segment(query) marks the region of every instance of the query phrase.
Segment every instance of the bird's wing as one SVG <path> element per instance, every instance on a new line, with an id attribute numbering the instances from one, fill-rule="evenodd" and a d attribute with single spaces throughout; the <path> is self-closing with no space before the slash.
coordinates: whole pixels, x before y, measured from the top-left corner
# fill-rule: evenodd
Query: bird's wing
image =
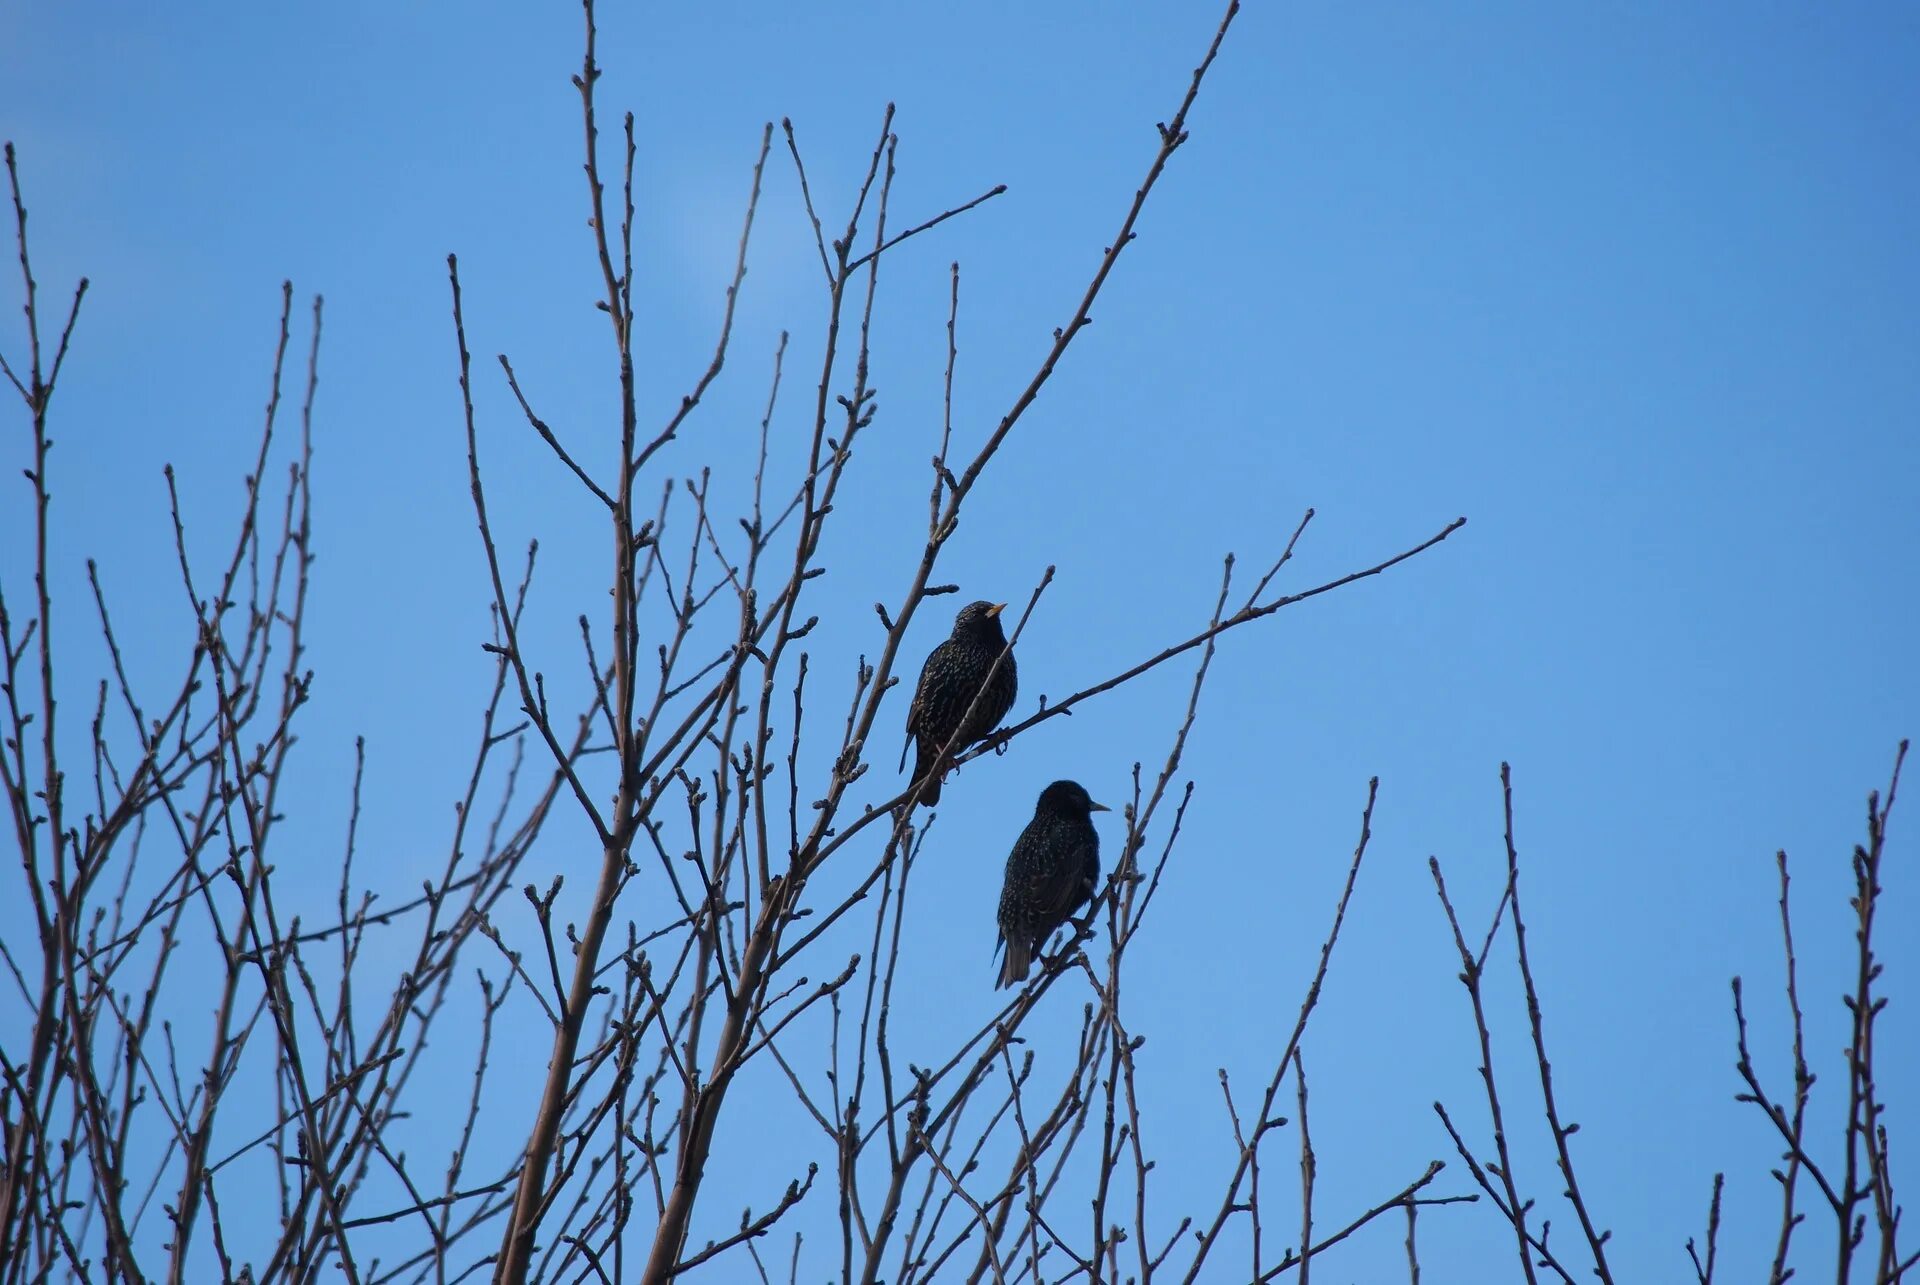
<path id="1" fill-rule="evenodd" d="M 929 655 L 920 675 L 907 715 L 905 726 L 906 736 L 896 771 L 904 770 L 905 761 L 908 751 L 913 745 L 923 707 L 922 699 L 933 660 L 933 655 Z"/>
<path id="2" fill-rule="evenodd" d="M 1075 859 L 1069 864 L 1064 864 L 1057 879 L 1050 884 L 1045 891 L 1048 906 L 1054 917 L 1061 921 L 1069 919 L 1077 909 L 1089 899 L 1092 891 L 1086 886 L 1085 871 L 1090 864 L 1097 869 L 1097 849 L 1090 853 L 1084 846 L 1075 852 Z"/>

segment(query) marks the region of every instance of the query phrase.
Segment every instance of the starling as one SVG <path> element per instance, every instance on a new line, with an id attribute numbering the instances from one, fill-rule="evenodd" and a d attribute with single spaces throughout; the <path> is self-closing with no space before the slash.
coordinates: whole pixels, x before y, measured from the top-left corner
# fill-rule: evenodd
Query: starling
<path id="1" fill-rule="evenodd" d="M 1092 898 L 1099 875 L 1098 839 L 1090 813 L 1110 809 L 1092 801 L 1084 787 L 1073 781 L 1061 780 L 1050 785 L 1040 794 L 1034 816 L 1018 838 L 1008 859 L 998 919 L 1005 956 L 996 990 L 1026 979 L 1032 960 L 1051 934 Z"/>
<path id="2" fill-rule="evenodd" d="M 928 806 L 938 803 L 947 762 L 935 767 L 944 746 L 952 757 L 990 734 L 1012 707 L 1016 693 L 1016 668 L 998 617 L 1005 605 L 975 601 L 958 611 L 951 636 L 928 655 L 905 723 L 909 742 L 918 741 L 913 780 L 926 779 L 919 801 Z"/>

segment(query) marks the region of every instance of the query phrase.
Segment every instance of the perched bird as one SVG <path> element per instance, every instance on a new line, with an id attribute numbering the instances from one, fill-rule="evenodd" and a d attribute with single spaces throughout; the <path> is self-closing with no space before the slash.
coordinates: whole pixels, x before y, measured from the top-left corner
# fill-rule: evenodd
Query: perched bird
<path id="1" fill-rule="evenodd" d="M 1018 837 L 1008 859 L 997 919 L 1006 953 L 996 990 L 1026 979 L 1032 961 L 1050 935 L 1092 898 L 1099 875 L 1098 839 L 1090 813 L 1110 809 L 1093 801 L 1082 786 L 1071 780 L 1053 782 L 1040 794 L 1033 818 Z"/>
<path id="2" fill-rule="evenodd" d="M 906 722 L 908 744 L 918 743 L 913 780 L 927 778 L 919 802 L 931 806 L 939 801 L 946 762 L 935 764 L 945 746 L 949 758 L 991 734 L 1012 707 L 1016 694 L 1016 667 L 999 619 L 1005 605 L 976 600 L 958 611 L 951 636 L 932 651 L 925 662 Z"/>

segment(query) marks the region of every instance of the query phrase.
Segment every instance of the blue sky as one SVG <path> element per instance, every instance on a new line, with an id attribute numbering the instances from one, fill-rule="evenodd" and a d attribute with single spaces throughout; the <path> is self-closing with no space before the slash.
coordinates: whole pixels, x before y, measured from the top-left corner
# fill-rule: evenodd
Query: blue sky
<path id="1" fill-rule="evenodd" d="M 971 596 L 1023 599 L 1049 563 L 1059 572 L 1021 648 L 1022 709 L 1105 676 L 1205 622 L 1224 552 L 1264 567 L 1308 505 L 1318 511 L 1285 582 L 1296 589 L 1374 562 L 1467 515 L 1461 534 L 1391 574 L 1292 609 L 1225 640 L 1186 761 L 1197 799 L 1136 968 L 1162 1225 L 1215 1205 L 1228 1139 L 1215 1068 L 1263 1079 L 1309 976 L 1372 774 L 1383 781 L 1368 868 L 1308 1048 L 1325 1211 L 1365 1208 L 1452 1151 L 1429 1106 L 1438 1097 L 1483 1136 L 1471 1025 L 1424 862 L 1436 853 L 1475 920 L 1490 910 L 1503 878 L 1498 763 L 1512 761 L 1532 942 L 1562 1105 L 1583 1124 L 1575 1154 L 1624 1280 L 1681 1279 L 1714 1171 L 1727 1170 L 1726 1270 L 1750 1279 L 1778 1222 L 1763 1120 L 1736 1102 L 1727 978 L 1747 975 L 1763 1072 L 1786 1086 L 1773 851 L 1793 854 L 1821 1140 L 1837 1138 L 1850 850 L 1900 737 L 1920 730 L 1914 647 L 1920 476 L 1920 10 L 1872 5 L 1253 5 L 1240 16 L 1177 157 L 1086 331 L 1000 457 L 940 565 Z M 509 353 L 544 416 L 607 458 L 614 388 L 579 169 L 577 10 L 569 6 L 336 4 L 238 8 L 13 6 L 0 25 L 0 131 L 20 147 L 44 299 L 94 281 L 56 413 L 59 593 L 78 610 L 85 556 L 157 644 L 184 631 L 159 468 L 174 463 L 196 531 L 229 522 L 263 398 L 280 280 L 327 297 L 316 454 L 315 688 L 287 807 L 325 903 L 357 733 L 370 745 L 365 847 L 397 893 L 438 862 L 484 696 L 487 589 L 466 491 L 444 255 L 460 254 L 498 522 L 543 544 L 533 644 L 574 668 L 573 618 L 604 601 L 603 531 L 500 388 L 490 355 Z M 880 411 L 856 469 L 857 501 L 827 552 L 814 664 L 840 684 L 917 560 L 940 401 L 948 263 L 963 271 L 956 435 L 982 441 L 1072 311 L 1218 18 L 1211 6 L 959 5 L 937 14 L 852 4 L 626 9 L 603 15 L 603 123 L 638 114 L 642 417 L 663 420 L 708 360 L 762 122 L 792 117 L 819 201 L 842 220 L 887 102 L 898 104 L 895 216 L 912 222 L 1003 182 L 1009 193 L 902 250 L 884 280 L 874 364 Z M 909 1039 L 932 1051 L 991 1012 L 992 907 L 1001 859 L 1044 782 L 1068 774 L 1117 803 L 1133 761 L 1162 762 L 1189 677 L 1172 667 L 962 773 L 930 838 L 922 918 L 901 982 L 924 1000 Z M 774 456 L 798 459 L 825 301 L 791 169 L 774 156 L 727 372 L 668 467 L 714 463 L 721 494 L 742 494 L 778 332 L 794 332 Z M 1423 1217 L 1424 1280 L 1469 1282 L 1512 1270 L 1501 1228 L 1483 1205 Z M 1884 1066 L 1920 1065 L 1920 945 L 1888 931 Z M 1378 1280 L 1404 1260 L 1396 1222 L 1326 1260 L 1340 1279 Z M 1920 916 L 1907 824 L 1897 812 L 1883 923 Z M 24 584 L 22 483 L 0 500 L 0 575 Z M 1502 979 L 1496 1045 L 1520 1083 L 1524 1012 Z M 1914 1148 L 1912 1075 L 1889 1077 L 1899 1170 Z M 1064 1057 L 1080 1004 L 1059 992 L 1033 1046 Z M 505 1087 L 486 1124 L 502 1153 L 524 1136 L 526 1109 Z M 1520 1175 L 1544 1201 L 1557 1189 L 1537 1127 Z M 786 1183 L 768 1171 L 715 1203 L 729 1211 Z M 769 1104 L 770 1151 L 813 1143 Z M 914 661 L 945 632 L 939 609 L 915 624 Z M 560 830 L 541 870 L 582 868 Z M 22 457 L 17 415 L 0 451 Z"/>

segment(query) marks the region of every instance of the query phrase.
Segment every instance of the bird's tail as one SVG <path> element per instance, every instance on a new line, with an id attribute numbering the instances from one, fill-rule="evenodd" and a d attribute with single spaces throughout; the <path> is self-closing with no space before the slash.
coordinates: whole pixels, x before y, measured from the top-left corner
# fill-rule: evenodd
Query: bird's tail
<path id="1" fill-rule="evenodd" d="M 1006 941 L 1005 956 L 996 989 L 1010 987 L 1025 980 L 1029 973 L 1031 961 L 1031 948 L 1029 943 L 1021 938 Z"/>
<path id="2" fill-rule="evenodd" d="M 936 770 L 935 754 L 922 742 L 916 758 L 913 780 L 927 779 L 919 797 L 919 804 L 929 807 L 938 804 L 941 793 L 941 772 Z"/>

